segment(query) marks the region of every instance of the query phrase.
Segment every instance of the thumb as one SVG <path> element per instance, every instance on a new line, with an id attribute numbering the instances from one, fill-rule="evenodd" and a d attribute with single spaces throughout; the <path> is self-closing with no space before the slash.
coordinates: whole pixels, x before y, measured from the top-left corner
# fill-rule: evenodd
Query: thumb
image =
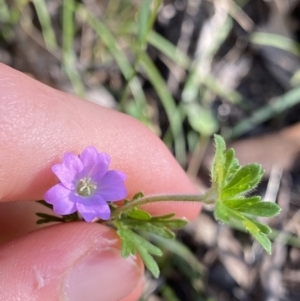
<path id="1" fill-rule="evenodd" d="M 124 260 L 120 255 L 120 242 L 115 232 L 109 228 L 98 224 L 91 224 L 80 222 L 52 226 L 34 232 L 8 243 L 1 245 L 0 252 L 0 272 L 6 277 L 0 277 L 0 285 L 1 289 L 0 300 L 15 300 L 16 296 L 21 300 L 39 300 L 50 301 L 54 300 L 75 301 L 79 300 L 98 301 L 137 301 L 142 286 L 143 268 L 140 259 L 132 256 Z"/>

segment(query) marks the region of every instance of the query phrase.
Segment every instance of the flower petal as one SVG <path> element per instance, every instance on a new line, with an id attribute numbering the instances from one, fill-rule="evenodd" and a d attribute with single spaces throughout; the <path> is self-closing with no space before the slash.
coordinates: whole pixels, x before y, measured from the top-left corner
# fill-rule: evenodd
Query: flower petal
<path id="1" fill-rule="evenodd" d="M 80 159 L 85 167 L 90 166 L 92 166 L 97 163 L 97 155 L 98 153 L 95 147 L 91 146 L 90 146 L 86 148 L 85 148 L 81 154 L 80 155 Z"/>
<path id="2" fill-rule="evenodd" d="M 70 196 L 73 192 L 66 188 L 61 184 L 57 184 L 46 192 L 44 196 L 45 201 L 53 205 L 53 209 L 55 213 L 62 215 L 70 214 L 75 212 L 76 208 L 75 203 L 71 201 Z"/>
<path id="3" fill-rule="evenodd" d="M 104 220 L 108 220 L 109 219 L 111 214 L 110 209 L 106 201 L 99 195 L 94 195 L 88 198 L 80 198 L 80 200 L 76 204 L 78 212 L 81 214 L 85 221 L 90 222 L 96 218 L 100 218 Z"/>
<path id="4" fill-rule="evenodd" d="M 82 162 L 80 160 L 75 154 L 71 153 L 66 153 L 63 158 L 63 163 L 61 164 L 57 164 L 53 165 L 52 170 L 64 186 L 69 189 L 74 189 L 74 181 L 76 177 L 77 174 L 80 173 L 83 168 Z"/>
<path id="5" fill-rule="evenodd" d="M 80 158 L 85 168 L 84 169 L 80 176 L 82 177 L 86 176 L 91 177 L 98 176 L 96 177 L 101 178 L 104 176 L 108 169 L 108 167 L 110 163 L 110 157 L 108 154 L 104 153 L 98 153 L 96 149 L 94 147 L 90 146 L 85 149 L 80 156 Z"/>
<path id="6" fill-rule="evenodd" d="M 67 168 L 77 173 L 78 173 L 83 169 L 83 165 L 79 157 L 73 153 L 69 152 L 65 154 L 63 158 L 63 163 L 66 167 Z"/>
<path id="7" fill-rule="evenodd" d="M 117 201 L 125 198 L 127 194 L 127 190 L 126 190 L 124 182 L 126 178 L 125 174 L 119 171 L 113 170 L 111 170 L 106 173 L 104 177 L 98 181 L 97 182 L 97 194 L 99 194 L 107 201 Z"/>

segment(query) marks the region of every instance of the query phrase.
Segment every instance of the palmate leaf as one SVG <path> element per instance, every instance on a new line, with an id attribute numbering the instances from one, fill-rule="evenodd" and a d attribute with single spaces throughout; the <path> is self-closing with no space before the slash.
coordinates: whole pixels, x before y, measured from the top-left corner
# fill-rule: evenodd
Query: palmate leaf
<path id="1" fill-rule="evenodd" d="M 263 175 L 263 170 L 259 164 L 249 164 L 243 167 L 240 166 L 238 161 L 235 157 L 235 153 L 233 149 L 226 150 L 225 140 L 220 136 L 215 135 L 216 154 L 213 162 L 212 173 L 212 186 L 216 191 L 217 198 L 214 213 L 215 218 L 220 221 L 226 223 L 232 223 L 249 232 L 262 246 L 270 255 L 271 251 L 271 243 L 267 235 L 271 233 L 271 229 L 267 226 L 255 220 L 256 216 L 271 217 L 275 216 L 280 213 L 280 208 L 277 204 L 269 202 L 263 202 L 259 196 L 247 197 L 247 193 L 254 190 L 260 181 Z"/>
<path id="2" fill-rule="evenodd" d="M 173 218 L 174 214 L 173 213 L 165 215 L 152 217 L 150 214 L 136 207 L 128 211 L 127 210 L 119 216 L 118 222 L 114 223 L 118 230 L 117 231 L 122 240 L 122 256 L 127 257 L 131 254 L 139 253 L 149 271 L 157 278 L 159 274 L 159 268 L 152 256 L 153 255 L 159 256 L 162 255 L 161 250 L 143 238 L 139 233 L 144 232 L 155 234 L 163 238 L 170 239 L 174 239 L 175 235 L 169 228 L 177 229 L 186 225 L 187 221 L 184 219 Z"/>

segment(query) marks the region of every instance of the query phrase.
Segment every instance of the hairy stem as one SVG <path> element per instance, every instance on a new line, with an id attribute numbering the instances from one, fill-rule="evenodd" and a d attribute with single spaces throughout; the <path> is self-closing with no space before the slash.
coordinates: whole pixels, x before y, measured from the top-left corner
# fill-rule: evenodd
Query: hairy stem
<path id="1" fill-rule="evenodd" d="M 133 201 L 119 208 L 113 212 L 111 218 L 115 218 L 119 216 L 121 213 L 138 206 L 144 205 L 148 203 L 161 202 L 169 201 L 190 202 L 201 202 L 207 204 L 214 204 L 216 201 L 216 197 L 217 195 L 215 190 L 211 189 L 204 194 L 202 195 L 164 195 L 146 196 Z"/>

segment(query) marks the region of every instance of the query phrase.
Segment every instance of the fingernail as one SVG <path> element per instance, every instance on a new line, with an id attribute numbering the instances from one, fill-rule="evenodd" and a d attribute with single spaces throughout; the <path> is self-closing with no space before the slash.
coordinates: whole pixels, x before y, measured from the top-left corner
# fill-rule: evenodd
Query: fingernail
<path id="1" fill-rule="evenodd" d="M 63 290 L 66 301 L 80 301 L 84 300 L 93 301 L 117 301 L 127 296 L 138 284 L 142 276 L 141 271 L 138 266 L 134 256 L 125 259 L 121 257 L 120 250 L 109 248 L 97 252 L 95 251 L 79 259 L 71 268 L 67 276 Z"/>

